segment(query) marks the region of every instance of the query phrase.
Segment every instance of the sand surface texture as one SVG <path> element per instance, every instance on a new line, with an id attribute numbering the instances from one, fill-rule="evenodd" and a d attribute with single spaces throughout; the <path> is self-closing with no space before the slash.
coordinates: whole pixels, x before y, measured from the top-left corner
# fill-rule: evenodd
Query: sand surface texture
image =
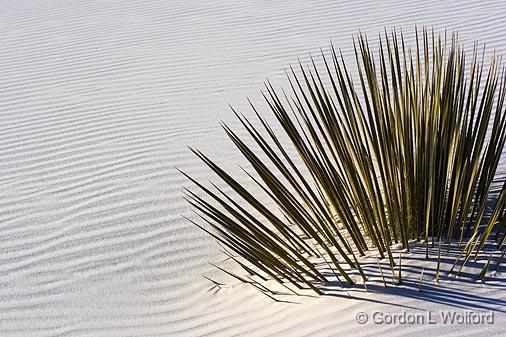
<path id="1" fill-rule="evenodd" d="M 182 196 L 182 187 L 188 185 L 175 166 L 205 181 L 211 173 L 188 151 L 187 146 L 197 147 L 228 168 L 236 169 L 239 158 L 219 127 L 219 120 L 229 121 L 233 127 L 238 126 L 227 104 L 247 113 L 247 96 L 262 107 L 260 91 L 267 76 L 276 87 L 289 87 L 283 75 L 286 65 L 309 61 L 309 53 L 318 54 L 320 47 L 328 47 L 330 40 L 348 57 L 352 56 L 352 36 L 360 29 L 374 39 L 383 28 L 402 27 L 411 43 L 414 24 L 459 31 L 461 41 L 470 46 L 475 39 L 486 42 L 488 50 L 506 54 L 506 2 L 446 1 L 313 1 L 107 1 L 44 1 L 2 0 L 0 7 L 0 336 L 141 336 L 252 335 L 261 336 L 378 335 L 485 335 L 490 336 L 504 334 L 506 292 L 502 273 L 488 283 L 442 282 L 438 293 L 428 284 L 424 296 L 412 290 L 391 288 L 354 291 L 351 300 L 338 291 L 322 298 L 304 297 L 290 303 L 275 303 L 250 286 L 239 284 L 208 265 L 223 258 L 214 242 L 180 216 L 194 217 Z M 446 325 L 358 324 L 355 319 L 357 312 L 437 312 L 444 310 L 495 310 L 495 325 Z M 210 275 L 228 285 L 219 290 L 200 275 Z M 415 268 L 418 262 L 415 253 L 405 258 Z"/>

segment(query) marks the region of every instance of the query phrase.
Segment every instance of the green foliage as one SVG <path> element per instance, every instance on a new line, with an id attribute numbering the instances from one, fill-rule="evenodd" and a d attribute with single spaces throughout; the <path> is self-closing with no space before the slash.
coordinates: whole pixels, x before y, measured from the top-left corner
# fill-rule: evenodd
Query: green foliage
<path id="1" fill-rule="evenodd" d="M 504 103 L 506 88 L 504 71 L 500 69 L 499 58 L 495 55 L 486 69 L 475 44 L 468 67 L 465 54 L 454 33 L 449 39 L 424 31 L 416 31 L 416 45 L 413 49 L 405 46 L 403 34 L 394 32 L 379 37 L 379 50 L 374 54 L 365 35 L 359 35 L 354 42 L 358 81 L 353 83 L 350 69 L 340 52 L 331 47 L 330 56 L 322 52 L 323 69 L 318 69 L 314 61 L 307 69 L 301 65 L 298 73 L 291 67 L 288 78 L 293 95 L 280 97 L 270 84 L 266 85 L 265 100 L 281 127 L 273 128 L 252 105 L 261 127 L 256 127 L 242 115 L 234 112 L 251 138 L 248 142 L 224 124 L 224 131 L 256 172 L 249 176 L 266 194 L 256 196 L 200 151 L 192 151 L 236 193 L 233 197 L 216 186 L 207 187 L 187 175 L 206 196 L 187 190 L 187 199 L 211 230 L 196 224 L 215 238 L 242 267 L 264 279 L 270 278 L 283 285 L 290 284 L 299 289 L 309 287 L 319 294 L 321 284 L 328 281 L 311 260 L 311 256 L 328 257 L 328 265 L 351 286 L 354 282 L 349 270 L 357 269 L 365 283 L 366 277 L 357 257 L 374 248 L 382 258 L 388 257 L 393 274 L 395 262 L 390 247 L 397 242 L 408 251 L 412 240 L 424 242 L 428 258 L 429 245 L 439 245 L 437 270 L 439 275 L 439 260 L 452 245 L 462 246 L 461 269 L 471 256 L 483 250 L 492 233 L 504 243 L 506 182 L 487 222 L 486 212 L 496 172 L 506 137 L 506 117 Z M 280 209 L 281 213 L 267 207 L 266 198 Z M 286 139 L 299 156 L 293 156 L 284 143 Z"/>

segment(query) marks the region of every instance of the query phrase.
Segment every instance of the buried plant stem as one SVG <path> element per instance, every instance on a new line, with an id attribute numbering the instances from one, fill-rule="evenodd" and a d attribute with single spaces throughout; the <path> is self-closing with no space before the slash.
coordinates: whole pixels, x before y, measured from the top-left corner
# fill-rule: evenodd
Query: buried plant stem
<path id="1" fill-rule="evenodd" d="M 378 257 L 377 262 L 378 268 L 380 272 L 385 288 L 387 287 L 387 283 L 386 283 L 382 269 L 380 263 L 379 259 Z"/>
<path id="2" fill-rule="evenodd" d="M 504 258 L 506 252 L 506 248 L 504 248 L 502 253 L 493 270 L 493 271 L 497 272 L 498 269 Z"/>
<path id="3" fill-rule="evenodd" d="M 402 285 L 402 273 L 401 275 L 402 269 L 402 262 L 401 260 L 402 254 L 400 251 L 399 256 L 399 262 L 398 269 L 399 267 L 398 274 L 398 284 L 396 285 Z"/>
<path id="4" fill-rule="evenodd" d="M 423 267 L 420 275 L 419 282 L 419 286 L 418 291 L 421 292 L 422 290 L 422 286 L 424 273 L 425 267 Z"/>
<path id="5" fill-rule="evenodd" d="M 489 266 L 493 255 L 491 252 L 490 255 L 488 259 L 478 277 L 482 282 L 484 281 L 486 274 L 488 271 Z"/>

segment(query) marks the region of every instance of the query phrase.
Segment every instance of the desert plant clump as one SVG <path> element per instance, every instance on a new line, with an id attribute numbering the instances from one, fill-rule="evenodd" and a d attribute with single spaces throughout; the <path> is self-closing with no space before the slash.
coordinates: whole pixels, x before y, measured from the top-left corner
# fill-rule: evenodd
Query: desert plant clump
<path id="1" fill-rule="evenodd" d="M 396 244 L 409 252 L 412 241 L 424 244 L 425 254 L 429 259 L 429 247 L 437 247 L 436 267 L 439 280 L 440 259 L 452 248 L 458 248 L 460 252 L 451 271 L 461 270 L 468 261 L 485 252 L 490 244 L 503 251 L 506 232 L 505 226 L 506 182 L 502 185 L 491 211 L 487 214 L 496 181 L 496 173 L 506 137 L 506 112 L 504 106 L 506 90 L 505 72 L 496 54 L 486 64 L 477 43 L 468 57 L 456 34 L 442 35 L 415 28 L 415 46 L 406 46 L 402 32 L 380 34 L 375 51 L 364 34 L 359 34 L 354 40 L 354 65 L 350 66 L 341 53 L 331 46 L 328 53 L 321 52 L 321 68 L 313 61 L 306 67 L 299 63 L 297 70 L 291 67 L 287 73 L 291 94 L 281 93 L 267 83 L 264 98 L 279 125 L 275 127 L 251 104 L 257 119 L 255 123 L 233 110 L 248 135 L 247 140 L 223 123 L 224 131 L 250 165 L 249 176 L 257 188 L 248 188 L 201 151 L 191 149 L 223 182 L 232 192 L 226 191 L 216 185 L 205 184 L 184 173 L 198 188 L 199 192 L 187 188 L 186 198 L 202 221 L 189 220 L 216 239 L 227 256 L 241 266 L 251 277 L 243 277 L 224 271 L 268 294 L 269 290 L 259 282 L 272 279 L 295 294 L 301 289 L 311 289 L 319 295 L 328 278 L 316 265 L 315 258 L 322 258 L 344 288 L 358 282 L 351 274 L 354 270 L 365 285 L 368 275 L 359 261 L 372 250 L 382 259 L 387 259 L 394 279 L 401 285 L 401 264 L 396 274 L 392 245 Z M 479 276 L 482 280 L 491 262 L 490 257 Z M 382 281 L 386 287 L 385 277 L 378 260 Z"/>

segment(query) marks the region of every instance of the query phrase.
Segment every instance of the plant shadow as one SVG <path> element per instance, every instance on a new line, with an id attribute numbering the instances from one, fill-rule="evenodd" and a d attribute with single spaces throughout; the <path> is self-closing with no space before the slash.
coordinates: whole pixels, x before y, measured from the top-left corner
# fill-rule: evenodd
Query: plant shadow
<path id="1" fill-rule="evenodd" d="M 493 251 L 488 273 L 482 282 L 477 277 L 489 257 L 482 253 L 475 261 L 472 257 L 460 271 L 460 264 L 456 264 L 452 272 L 449 272 L 453 266 L 460 250 L 455 244 L 450 247 L 448 254 L 442 255 L 440 261 L 439 280 L 436 282 L 437 266 L 437 247 L 429 247 L 429 259 L 425 258 L 425 246 L 419 243 L 410 247 L 410 252 L 398 251 L 393 254 L 402 254 L 401 284 L 399 284 L 398 265 L 391 269 L 387 259 L 381 261 L 376 258 L 366 257 L 362 258 L 361 264 L 367 279 L 364 286 L 359 272 L 353 272 L 354 280 L 360 280 L 357 284 L 343 288 L 331 270 L 325 270 L 324 275 L 331 280 L 323 285 L 324 296 L 340 298 L 350 298 L 368 302 L 389 305 L 417 310 L 422 310 L 422 301 L 447 307 L 474 310 L 490 310 L 506 314 L 506 296 L 498 294 L 506 294 L 506 275 L 504 266 L 494 269 L 499 258 L 500 252 L 494 251 L 491 246 L 489 251 Z M 413 306 L 397 303 L 395 299 L 413 299 L 417 305 Z"/>

